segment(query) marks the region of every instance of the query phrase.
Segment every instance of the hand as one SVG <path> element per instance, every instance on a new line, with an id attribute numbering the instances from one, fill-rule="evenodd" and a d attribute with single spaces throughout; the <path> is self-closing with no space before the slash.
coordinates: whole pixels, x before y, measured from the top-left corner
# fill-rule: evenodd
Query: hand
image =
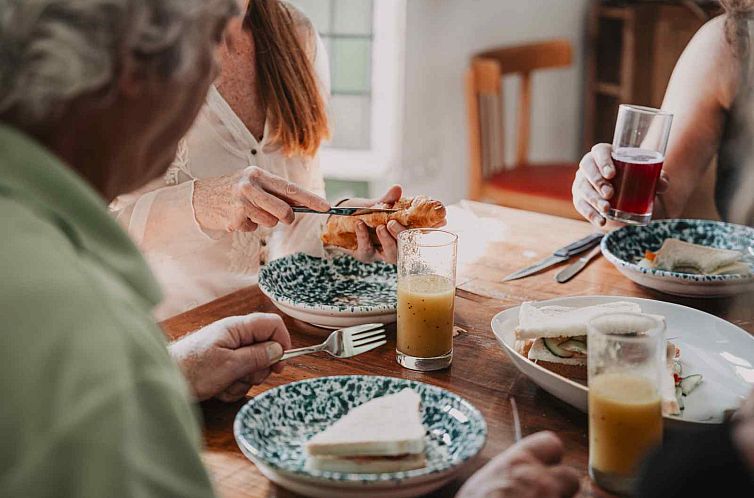
<path id="1" fill-rule="evenodd" d="M 541 432 L 526 437 L 492 460 L 469 479 L 460 490 L 455 498 L 551 498 L 572 497 L 579 489 L 579 477 L 575 470 L 560 464 L 564 451 L 562 443 L 556 435 L 550 432 Z"/>
<path id="2" fill-rule="evenodd" d="M 277 362 L 283 354 L 283 350 L 291 348 L 290 336 L 280 316 L 274 314 L 254 313 L 249 315 L 228 317 L 207 326 L 169 345 L 169 352 L 181 369 L 191 388 L 196 399 L 200 401 L 214 397 L 226 401 L 234 401 L 243 397 L 253 385 L 261 384 L 271 372 L 282 372 L 283 365 Z"/>
<path id="3" fill-rule="evenodd" d="M 614 190 L 609 181 L 615 177 L 616 171 L 611 155 L 612 148 L 610 144 L 602 143 L 594 146 L 582 159 L 572 186 L 573 203 L 578 212 L 595 226 L 605 226 L 607 212 L 610 208 L 609 200 L 614 196 Z M 663 170 L 657 185 L 657 193 L 661 194 L 668 190 L 669 180 Z"/>
<path id="4" fill-rule="evenodd" d="M 256 166 L 251 166 L 235 174 L 198 180 L 194 184 L 193 205 L 197 221 L 204 230 L 245 231 L 255 231 L 259 225 L 272 228 L 279 222 L 290 224 L 296 219 L 290 204 L 301 205 L 319 211 L 325 211 L 330 208 L 329 203 L 321 197 Z"/>
<path id="5" fill-rule="evenodd" d="M 754 472 L 754 391 L 753 391 L 734 416 L 733 439 L 734 443 L 750 471 Z"/>
<path id="6" fill-rule="evenodd" d="M 381 245 L 380 249 L 376 248 L 370 237 L 368 226 L 362 221 L 357 222 L 356 229 L 358 248 L 352 252 L 352 256 L 362 262 L 370 263 L 378 259 L 393 264 L 397 263 L 397 236 L 407 228 L 394 220 L 390 220 L 387 225 L 376 226 L 376 233 Z M 378 199 L 350 199 L 342 203 L 342 207 L 355 206 L 369 207 L 383 203 L 391 205 L 399 200 L 402 195 L 402 188 L 397 184 L 388 189 L 386 193 Z"/>

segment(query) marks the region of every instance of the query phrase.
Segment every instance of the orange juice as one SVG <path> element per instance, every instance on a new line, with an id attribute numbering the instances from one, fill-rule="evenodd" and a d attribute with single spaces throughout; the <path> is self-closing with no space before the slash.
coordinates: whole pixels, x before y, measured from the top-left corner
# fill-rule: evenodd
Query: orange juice
<path id="1" fill-rule="evenodd" d="M 622 373 L 605 373 L 589 379 L 589 439 L 590 467 L 602 473 L 629 477 L 635 474 L 642 459 L 653 447 L 660 444 L 662 439 L 662 419 L 661 400 L 657 390 L 651 381 L 638 376 Z"/>
<path id="2" fill-rule="evenodd" d="M 409 275 L 399 279 L 397 294 L 398 298 L 397 317 L 397 350 L 403 354 L 421 358 L 430 358 L 444 355 L 452 351 L 452 340 L 454 317 L 454 303 L 455 289 L 450 279 L 438 275 L 431 274 L 427 275 Z"/>

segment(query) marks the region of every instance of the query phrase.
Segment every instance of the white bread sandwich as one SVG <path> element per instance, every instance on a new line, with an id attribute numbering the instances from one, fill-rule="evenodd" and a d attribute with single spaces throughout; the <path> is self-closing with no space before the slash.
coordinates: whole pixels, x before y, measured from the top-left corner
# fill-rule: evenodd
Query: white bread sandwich
<path id="1" fill-rule="evenodd" d="M 522 304 L 519 311 L 519 323 L 515 330 L 518 351 L 541 366 L 566 377 L 579 380 L 587 380 L 587 356 L 586 325 L 592 317 L 607 313 L 630 312 L 641 312 L 640 306 L 632 302 L 617 302 L 579 308 L 556 306 L 537 307 L 528 302 Z"/>
<path id="2" fill-rule="evenodd" d="M 645 256 L 638 264 L 643 267 L 685 273 L 709 275 L 732 275 L 736 274 L 751 275 L 751 267 L 742 260 L 742 254 L 738 251 L 709 247 L 690 243 L 673 238 L 669 238 L 664 241 L 660 249 L 656 252 L 646 251 Z"/>
<path id="3" fill-rule="evenodd" d="M 328 428 L 316 435 L 305 444 L 305 450 L 308 456 L 307 467 L 315 470 L 351 473 L 378 473 L 403 471 L 421 468 L 426 465 L 425 448 L 425 431 L 420 410 L 421 396 L 411 389 L 405 389 L 399 392 L 373 399 L 352 409 Z"/>

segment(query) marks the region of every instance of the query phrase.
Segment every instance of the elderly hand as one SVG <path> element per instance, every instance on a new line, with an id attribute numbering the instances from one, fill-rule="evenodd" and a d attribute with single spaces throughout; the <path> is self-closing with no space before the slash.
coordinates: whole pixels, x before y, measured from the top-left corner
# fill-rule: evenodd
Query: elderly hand
<path id="1" fill-rule="evenodd" d="M 256 166 L 251 166 L 235 174 L 198 180 L 194 187 L 193 204 L 197 222 L 204 230 L 243 231 L 255 231 L 258 226 L 273 227 L 279 222 L 290 224 L 296 219 L 290 205 L 301 205 L 319 211 L 325 211 L 331 207 L 325 199 Z"/>
<path id="2" fill-rule="evenodd" d="M 563 454 L 563 445 L 557 436 L 550 432 L 540 432 L 525 438 L 492 460 L 469 479 L 457 494 L 456 498 L 553 498 L 572 497 L 579 489 L 579 477 L 575 470 L 560 464 Z"/>
<path id="3" fill-rule="evenodd" d="M 397 236 L 406 228 L 396 221 L 392 220 L 386 225 L 376 226 L 376 233 L 382 247 L 378 250 L 371 240 L 367 225 L 363 222 L 359 221 L 356 226 L 356 232 L 358 248 L 351 253 L 353 257 L 368 264 L 378 259 L 393 264 L 397 263 Z M 394 185 L 381 197 L 377 199 L 363 199 L 359 198 L 349 199 L 339 205 L 344 207 L 357 206 L 370 207 L 382 203 L 392 204 L 400 199 L 402 195 L 402 188 L 398 185 Z"/>
<path id="4" fill-rule="evenodd" d="M 283 365 L 275 362 L 282 356 L 284 350 L 291 348 L 290 336 L 280 316 L 273 314 L 255 313 L 250 315 L 229 317 L 211 324 L 169 345 L 170 354 L 178 364 L 189 384 L 196 399 L 200 401 L 214 397 L 224 401 L 234 401 L 243 397 L 253 385 L 261 384 L 272 371 L 278 373 L 282 371 Z"/>
<path id="5" fill-rule="evenodd" d="M 582 159 L 572 186 L 573 205 L 582 216 L 596 226 L 603 226 L 606 222 L 606 215 L 610 207 L 609 201 L 614 194 L 614 190 L 609 181 L 615 177 L 616 171 L 611 155 L 612 148 L 610 144 L 602 143 L 594 146 Z M 657 187 L 657 193 L 661 194 L 667 191 L 670 183 L 666 173 L 662 172 Z"/>

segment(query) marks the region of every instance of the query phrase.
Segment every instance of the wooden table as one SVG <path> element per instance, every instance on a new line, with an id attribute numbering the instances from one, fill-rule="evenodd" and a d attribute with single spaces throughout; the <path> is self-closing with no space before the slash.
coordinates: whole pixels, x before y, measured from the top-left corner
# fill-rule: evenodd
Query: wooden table
<path id="1" fill-rule="evenodd" d="M 283 374 L 271 377 L 264 385 L 253 389 L 249 395 L 258 394 L 269 388 L 301 379 L 340 374 L 364 374 L 385 375 L 424 381 L 446 388 L 465 397 L 481 410 L 488 422 L 489 438 L 482 453 L 457 481 L 435 495 L 450 497 L 472 472 L 515 441 L 509 395 L 515 396 L 520 414 L 523 433 L 528 434 L 547 429 L 556 431 L 564 441 L 567 451 L 565 462 L 585 475 L 587 464 L 587 420 L 584 414 L 546 393 L 518 372 L 497 343 L 491 331 L 490 320 L 497 312 L 528 300 L 540 300 L 573 295 L 607 295 L 644 297 L 674 302 L 697 308 L 725 318 L 750 332 L 754 331 L 754 298 L 751 294 L 736 300 L 700 300 L 680 299 L 643 289 L 625 278 L 603 258 L 596 260 L 570 282 L 562 285 L 553 282 L 554 268 L 538 275 L 504 284 L 499 282 L 503 276 L 549 254 L 555 249 L 593 231 L 587 223 L 479 203 L 465 202 L 449 211 L 449 227 L 460 234 L 458 290 L 456 304 L 456 325 L 466 330 L 455 338 L 453 366 L 448 370 L 434 373 L 419 373 L 400 368 L 394 360 L 394 333 L 386 346 L 351 360 L 335 360 L 325 355 L 306 356 L 288 361 Z M 202 404 L 205 426 L 205 461 L 214 479 L 218 493 L 223 497 L 294 496 L 269 482 L 241 453 L 233 439 L 232 422 L 242 403 L 228 404 L 212 401 Z M 172 339 L 223 317 L 259 311 L 276 312 L 276 308 L 255 286 L 231 294 L 163 322 L 163 328 Z M 286 317 L 295 348 L 320 342 L 329 332 Z M 600 496 L 585 476 L 581 496 Z"/>

